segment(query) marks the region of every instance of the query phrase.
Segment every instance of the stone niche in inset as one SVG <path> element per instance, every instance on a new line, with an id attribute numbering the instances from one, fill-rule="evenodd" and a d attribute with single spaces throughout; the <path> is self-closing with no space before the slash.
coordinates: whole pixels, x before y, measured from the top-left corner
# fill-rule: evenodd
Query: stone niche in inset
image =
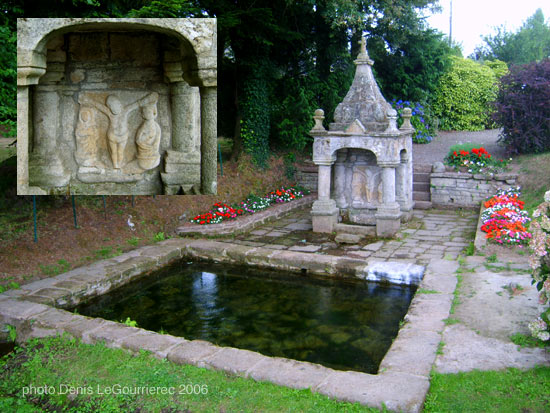
<path id="1" fill-rule="evenodd" d="M 214 19 L 18 19 L 18 194 L 195 194 L 216 193 L 216 72 L 216 24 Z"/>

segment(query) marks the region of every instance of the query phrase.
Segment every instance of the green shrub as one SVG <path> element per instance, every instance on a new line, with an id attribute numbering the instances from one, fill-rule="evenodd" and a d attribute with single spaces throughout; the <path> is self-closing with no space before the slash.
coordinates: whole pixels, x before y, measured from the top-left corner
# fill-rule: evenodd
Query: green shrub
<path id="1" fill-rule="evenodd" d="M 440 130 L 482 130 L 489 126 L 492 126 L 491 115 L 493 111 L 492 103 L 495 99 L 498 92 L 497 77 L 491 67 L 466 59 L 453 56 L 451 69 L 441 77 L 438 89 L 433 100 L 432 107 L 435 115 L 440 118 Z"/>
<path id="2" fill-rule="evenodd" d="M 243 117 L 241 121 L 241 136 L 244 150 L 251 155 L 255 164 L 263 168 L 267 167 L 267 161 L 269 154 L 270 110 L 268 84 L 264 74 L 266 70 L 259 70 L 257 74 L 247 82 L 243 89 L 243 95 L 244 95 L 242 107 Z"/>

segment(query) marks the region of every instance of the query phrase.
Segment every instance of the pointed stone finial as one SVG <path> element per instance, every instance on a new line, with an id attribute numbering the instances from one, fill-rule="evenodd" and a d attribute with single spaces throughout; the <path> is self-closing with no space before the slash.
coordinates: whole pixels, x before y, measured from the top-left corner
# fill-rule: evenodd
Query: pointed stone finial
<path id="1" fill-rule="evenodd" d="M 361 47 L 360 50 L 360 55 L 367 54 L 366 47 L 366 38 L 363 36 L 360 41 L 359 43 Z"/>
<path id="2" fill-rule="evenodd" d="M 397 111 L 392 108 L 387 111 L 387 116 L 389 121 L 387 129 L 384 131 L 387 133 L 391 132 L 392 133 L 398 131 L 397 124 Z"/>
<path id="3" fill-rule="evenodd" d="M 401 130 L 414 130 L 414 129 L 411 123 L 412 111 L 410 108 L 404 108 L 402 113 L 403 123 L 400 129 Z"/>
<path id="4" fill-rule="evenodd" d="M 326 131 L 326 130 L 323 125 L 324 115 L 324 111 L 321 109 L 317 109 L 314 113 L 313 120 L 314 118 L 315 123 L 313 128 L 312 131 Z"/>
<path id="5" fill-rule="evenodd" d="M 360 47 L 360 51 L 358 55 L 356 60 L 354 62 L 356 65 L 361 64 L 368 64 L 372 66 L 374 62 L 370 59 L 366 48 L 366 37 L 362 36 L 360 41 L 359 43 Z"/>

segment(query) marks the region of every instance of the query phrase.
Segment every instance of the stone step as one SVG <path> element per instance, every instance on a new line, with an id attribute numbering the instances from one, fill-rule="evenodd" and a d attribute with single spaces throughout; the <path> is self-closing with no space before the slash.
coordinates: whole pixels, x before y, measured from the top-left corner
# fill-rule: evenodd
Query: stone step
<path id="1" fill-rule="evenodd" d="M 432 202 L 428 201 L 415 201 L 414 204 L 414 209 L 422 209 L 420 210 L 431 209 L 432 207 Z"/>
<path id="2" fill-rule="evenodd" d="M 415 173 L 419 172 L 420 173 L 430 173 L 432 168 L 433 167 L 429 164 L 414 164 L 413 167 L 413 172 Z"/>
<path id="3" fill-rule="evenodd" d="M 430 173 L 425 173 L 415 172 L 413 175 L 413 182 L 430 182 Z"/>
<path id="4" fill-rule="evenodd" d="M 335 227 L 335 231 L 339 234 L 349 234 L 365 236 L 371 235 L 372 236 L 376 235 L 376 226 L 355 225 L 351 224 L 346 224 L 338 223 Z"/>
<path id="5" fill-rule="evenodd" d="M 430 183 L 428 182 L 419 182 L 413 181 L 413 191 L 416 192 L 430 192 Z"/>
<path id="6" fill-rule="evenodd" d="M 431 194 L 428 192 L 419 192 L 413 191 L 413 200 L 416 201 L 431 201 Z"/>

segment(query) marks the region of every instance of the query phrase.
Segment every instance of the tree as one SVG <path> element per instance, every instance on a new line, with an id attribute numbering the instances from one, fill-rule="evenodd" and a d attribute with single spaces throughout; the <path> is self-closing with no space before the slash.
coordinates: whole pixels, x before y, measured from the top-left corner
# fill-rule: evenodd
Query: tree
<path id="1" fill-rule="evenodd" d="M 112 0 L 44 0 L 23 12 L 30 17 L 216 17 L 218 22 L 219 133 L 234 137 L 234 156 L 238 155 L 242 148 L 252 154 L 259 164 L 264 163 L 270 144 L 301 150 L 307 145 L 312 113 L 315 108 L 323 107 L 329 123 L 335 108 L 349 88 L 354 72 L 353 60 L 358 52 L 358 41 L 365 32 L 369 38 L 369 46 L 384 93 L 392 97 L 420 100 L 429 94 L 445 67 L 448 49 L 443 43 L 440 35 L 426 28 L 419 14 L 422 9 L 436 5 L 437 0 L 302 0 Z M 12 0 L 22 4 L 24 0 Z"/>
<path id="2" fill-rule="evenodd" d="M 502 26 L 496 28 L 496 34 L 483 37 L 485 44 L 477 47 L 471 57 L 477 60 L 490 60 L 499 59 L 509 64 L 523 64 L 540 61 L 546 58 L 550 57 L 550 26 L 546 23 L 542 10 L 538 9 L 531 17 L 529 17 L 519 30 L 514 33 L 509 32 Z"/>
<path id="3" fill-rule="evenodd" d="M 21 10 L 14 1 L 6 1 L 0 8 L 0 134 L 11 136 L 15 136 L 17 116 L 16 109 L 16 87 L 17 65 L 16 61 L 17 57 L 16 50 L 16 21 L 12 16 L 21 13 Z"/>

